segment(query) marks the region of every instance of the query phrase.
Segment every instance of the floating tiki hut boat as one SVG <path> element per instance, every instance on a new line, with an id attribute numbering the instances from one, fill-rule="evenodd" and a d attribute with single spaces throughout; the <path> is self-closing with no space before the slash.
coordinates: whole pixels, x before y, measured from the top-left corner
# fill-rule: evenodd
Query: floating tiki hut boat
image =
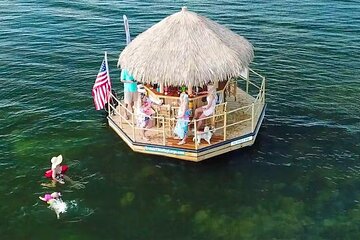
<path id="1" fill-rule="evenodd" d="M 156 101 L 161 100 L 162 104 L 153 107 L 154 113 L 152 119 L 154 126 L 145 132 L 151 141 L 143 140 L 140 135 L 142 128 L 137 126 L 136 121 L 138 116 L 134 113 L 127 110 L 121 96 L 119 99 L 112 95 L 113 100 L 108 109 L 108 123 L 115 131 L 129 146 L 133 151 L 164 156 L 197 162 L 253 144 L 263 120 L 266 106 L 265 101 L 265 78 L 248 67 L 254 56 L 252 45 L 245 39 L 223 26 L 195 13 L 190 11 L 184 6 L 181 11 L 167 17 L 144 32 L 140 34 L 121 52 L 118 63 L 119 68 L 128 70 L 137 81 L 144 84 L 148 97 Z M 199 142 L 193 140 L 199 137 L 200 132 L 194 131 L 199 125 L 199 119 L 190 118 L 188 138 L 186 144 L 182 145 L 177 144 L 179 140 L 174 140 L 173 132 L 175 127 L 180 93 L 186 90 L 189 96 L 189 106 L 193 115 L 196 108 L 206 104 L 206 93 L 202 93 L 208 84 L 216 86 L 217 100 L 214 114 L 202 119 L 206 126 L 210 127 L 212 135 L 209 143 L 203 139 Z M 130 118 L 126 119 L 126 112 Z"/>

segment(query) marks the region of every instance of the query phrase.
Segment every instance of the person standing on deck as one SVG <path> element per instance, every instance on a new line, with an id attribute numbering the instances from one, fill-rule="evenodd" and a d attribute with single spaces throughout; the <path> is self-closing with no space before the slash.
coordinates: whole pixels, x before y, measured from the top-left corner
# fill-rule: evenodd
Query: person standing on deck
<path id="1" fill-rule="evenodd" d="M 133 106 L 137 99 L 137 84 L 134 78 L 126 69 L 122 69 L 121 74 L 121 82 L 125 83 L 124 84 L 124 100 L 126 109 L 127 109 L 131 112 L 133 112 Z M 125 111 L 126 120 L 127 119 L 129 119 L 128 111 Z"/>
<path id="2" fill-rule="evenodd" d="M 180 99 L 180 104 L 177 116 L 176 115 L 177 121 L 176 125 L 174 129 L 174 134 L 178 137 L 175 137 L 182 140 L 178 143 L 178 145 L 182 145 L 186 143 L 187 136 L 188 132 L 188 128 L 189 120 L 191 114 L 191 110 L 189 108 L 189 99 L 188 95 L 184 92 L 180 95 L 179 101 Z"/>
<path id="3" fill-rule="evenodd" d="M 146 97 L 146 91 L 142 84 L 141 84 L 137 86 L 138 95 L 137 103 L 135 109 L 136 116 L 137 120 L 137 127 L 141 127 L 141 135 L 142 139 L 146 141 L 150 141 L 150 138 L 145 136 L 145 131 L 153 126 L 153 122 L 151 118 L 154 113 L 155 113 L 153 109 L 152 108 L 152 103 L 149 98 Z"/>

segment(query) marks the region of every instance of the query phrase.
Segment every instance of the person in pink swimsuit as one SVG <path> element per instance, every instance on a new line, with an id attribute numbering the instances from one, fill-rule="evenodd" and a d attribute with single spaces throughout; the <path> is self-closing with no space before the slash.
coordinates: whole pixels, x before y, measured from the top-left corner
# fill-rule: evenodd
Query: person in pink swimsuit
<path id="1" fill-rule="evenodd" d="M 56 214 L 58 219 L 60 218 L 60 213 L 65 213 L 67 208 L 67 206 L 65 202 L 63 202 L 61 198 L 62 194 L 59 192 L 54 192 L 50 194 L 45 194 L 44 197 L 40 196 L 39 195 L 39 199 L 49 204 L 49 208 L 55 211 Z"/>
<path id="2" fill-rule="evenodd" d="M 45 194 L 44 197 L 39 196 L 39 199 L 48 203 L 52 200 L 57 199 L 59 199 L 61 197 L 61 193 L 59 192 L 54 192 L 50 194 Z"/>

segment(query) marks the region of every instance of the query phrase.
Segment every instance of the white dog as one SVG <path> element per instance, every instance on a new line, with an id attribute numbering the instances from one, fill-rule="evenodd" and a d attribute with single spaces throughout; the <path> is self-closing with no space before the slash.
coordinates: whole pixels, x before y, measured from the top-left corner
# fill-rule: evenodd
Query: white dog
<path id="1" fill-rule="evenodd" d="M 202 139 L 203 139 L 209 143 L 207 144 L 211 144 L 210 141 L 212 137 L 213 133 L 212 132 L 208 126 L 207 125 L 204 129 L 204 132 L 197 132 L 196 139 L 197 144 L 200 144 L 201 140 Z M 194 136 L 193 141 L 195 141 L 195 137 Z"/>
<path id="2" fill-rule="evenodd" d="M 56 199 L 51 199 L 49 202 L 48 200 L 49 208 L 53 210 L 54 210 L 56 214 L 58 219 L 60 218 L 60 213 L 65 213 L 67 209 L 67 204 L 60 198 Z"/>

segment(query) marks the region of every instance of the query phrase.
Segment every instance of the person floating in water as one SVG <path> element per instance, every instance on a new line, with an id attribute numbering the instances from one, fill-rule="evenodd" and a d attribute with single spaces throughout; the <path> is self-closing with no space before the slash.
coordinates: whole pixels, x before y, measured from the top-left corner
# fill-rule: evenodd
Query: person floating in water
<path id="1" fill-rule="evenodd" d="M 40 196 L 39 195 L 39 199 L 48 203 L 49 201 L 54 199 L 58 199 L 62 196 L 60 192 L 54 192 L 50 194 L 45 194 L 44 197 Z"/>
<path id="2" fill-rule="evenodd" d="M 47 187 L 55 187 L 56 183 L 65 184 L 65 181 L 69 183 L 70 183 L 71 187 L 78 189 L 85 188 L 85 184 L 88 182 L 73 181 L 69 176 L 65 175 L 68 169 L 68 165 L 61 165 L 63 159 L 62 155 L 58 155 L 60 156 L 54 157 L 51 160 L 51 169 L 46 171 L 44 176 L 50 179 L 51 179 L 51 183 L 43 183 L 40 185 Z"/>
<path id="3" fill-rule="evenodd" d="M 60 192 L 54 192 L 50 194 L 46 194 L 42 197 L 43 196 L 39 196 L 39 199 L 49 204 L 49 208 L 55 211 L 56 214 L 58 219 L 60 218 L 60 213 L 65 213 L 67 209 L 67 205 L 66 204 L 61 198 L 61 196 L 62 196 Z"/>
<path id="4" fill-rule="evenodd" d="M 63 159 L 62 155 L 60 155 L 56 157 L 52 157 L 51 162 L 51 169 L 45 172 L 45 177 L 49 178 L 53 181 L 49 184 L 41 184 L 44 186 L 51 187 L 55 187 L 56 185 L 56 183 L 64 184 L 65 182 L 64 177 L 65 177 L 64 173 L 68 170 L 68 166 L 64 165 L 59 165 L 61 164 Z"/>

